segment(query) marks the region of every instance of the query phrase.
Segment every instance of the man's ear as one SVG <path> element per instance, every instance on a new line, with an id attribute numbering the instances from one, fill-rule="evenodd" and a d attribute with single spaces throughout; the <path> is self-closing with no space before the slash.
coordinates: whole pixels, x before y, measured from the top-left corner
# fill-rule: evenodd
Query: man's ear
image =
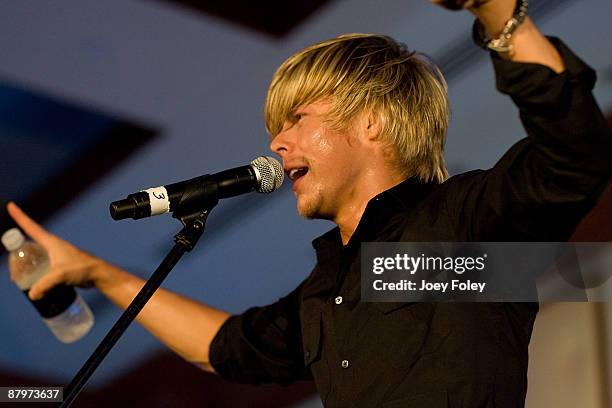
<path id="1" fill-rule="evenodd" d="M 374 112 L 365 109 L 354 117 L 351 125 L 350 138 L 349 143 L 357 143 L 366 146 L 366 145 L 373 146 L 378 143 L 382 127 L 380 116 Z"/>
<path id="2" fill-rule="evenodd" d="M 381 133 L 382 129 L 382 119 L 378 113 L 373 111 L 364 112 L 364 133 L 366 141 L 373 142 L 377 142 Z"/>

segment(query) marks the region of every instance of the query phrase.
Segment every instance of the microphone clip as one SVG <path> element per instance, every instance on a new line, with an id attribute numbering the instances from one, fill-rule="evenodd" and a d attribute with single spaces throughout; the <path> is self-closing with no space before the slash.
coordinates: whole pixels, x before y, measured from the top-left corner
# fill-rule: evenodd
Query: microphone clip
<path id="1" fill-rule="evenodd" d="M 184 247 L 186 251 L 190 252 L 193 249 L 204 232 L 205 226 L 210 210 L 211 209 L 207 209 L 194 214 L 185 215 L 179 219 L 185 227 L 180 232 L 175 235 L 174 240 L 176 244 Z M 178 218 L 174 213 L 172 217 Z"/>

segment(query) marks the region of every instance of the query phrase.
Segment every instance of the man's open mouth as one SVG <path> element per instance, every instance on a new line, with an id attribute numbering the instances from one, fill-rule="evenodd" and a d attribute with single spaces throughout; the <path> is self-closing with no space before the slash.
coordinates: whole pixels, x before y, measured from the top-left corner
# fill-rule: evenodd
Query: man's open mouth
<path id="1" fill-rule="evenodd" d="M 292 169 L 287 172 L 288 177 L 293 181 L 295 181 L 306 174 L 308 171 L 308 167 L 299 167 L 301 168 L 296 168 Z"/>

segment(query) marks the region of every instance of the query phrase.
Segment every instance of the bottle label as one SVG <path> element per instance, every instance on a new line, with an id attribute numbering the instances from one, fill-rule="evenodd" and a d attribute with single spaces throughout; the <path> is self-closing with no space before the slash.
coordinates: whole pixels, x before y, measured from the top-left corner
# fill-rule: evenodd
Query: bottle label
<path id="1" fill-rule="evenodd" d="M 52 318 L 64 312 L 75 300 L 77 295 L 75 289 L 71 286 L 60 284 L 51 289 L 43 298 L 35 301 L 33 301 L 28 298 L 43 318 Z M 23 291 L 27 298 L 29 291 L 29 289 Z"/>

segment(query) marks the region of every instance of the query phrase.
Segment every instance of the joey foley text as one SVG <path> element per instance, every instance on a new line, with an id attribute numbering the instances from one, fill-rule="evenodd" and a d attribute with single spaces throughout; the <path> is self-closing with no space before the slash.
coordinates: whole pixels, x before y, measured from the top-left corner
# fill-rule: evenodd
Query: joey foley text
<path id="1" fill-rule="evenodd" d="M 408 273 L 411 279 L 403 279 L 393 282 L 385 282 L 381 279 L 373 280 L 373 289 L 377 291 L 418 291 L 433 292 L 462 291 L 477 291 L 481 294 L 486 286 L 486 282 L 477 282 L 466 279 L 452 279 L 448 282 L 438 281 L 433 282 L 426 279 L 414 280 L 417 276 L 412 275 L 426 273 L 429 277 L 433 278 L 444 272 L 453 272 L 458 275 L 462 275 L 466 272 L 484 270 L 487 254 L 477 257 L 456 257 L 426 256 L 422 254 L 416 257 L 405 254 L 395 254 L 395 256 L 387 257 L 374 257 L 372 264 L 372 272 L 377 275 L 390 271 L 397 271 L 404 276 Z"/>

